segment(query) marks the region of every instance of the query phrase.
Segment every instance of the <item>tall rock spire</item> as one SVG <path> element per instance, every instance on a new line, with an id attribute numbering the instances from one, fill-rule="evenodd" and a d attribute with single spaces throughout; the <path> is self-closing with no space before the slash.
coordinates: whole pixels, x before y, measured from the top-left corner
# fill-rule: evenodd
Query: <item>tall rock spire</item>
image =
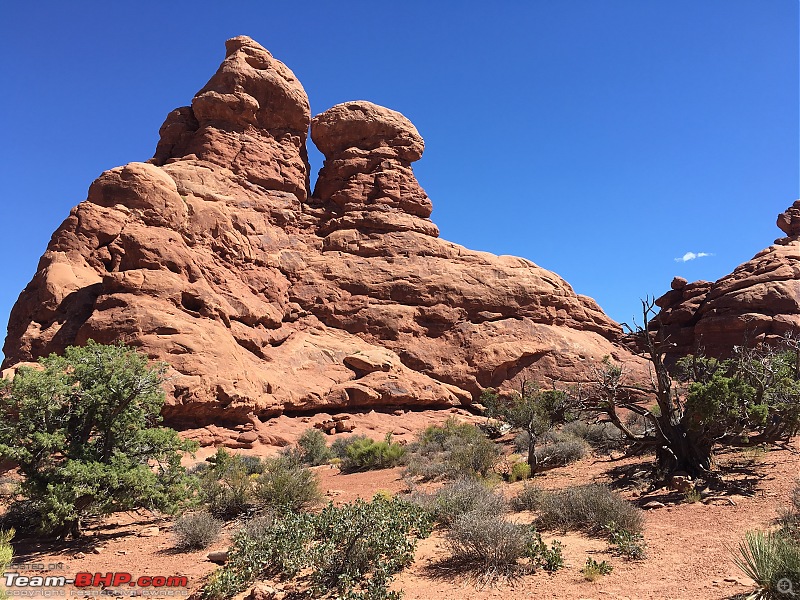
<path id="1" fill-rule="evenodd" d="M 213 77 L 195 96 L 190 107 L 179 108 L 169 114 L 160 131 L 161 137 L 152 162 L 160 166 L 177 159 L 195 158 L 218 164 L 265 188 L 292 192 L 302 201 L 308 197 L 309 169 L 306 147 L 306 140 L 310 119 L 309 101 L 304 89 L 291 70 L 260 45 L 245 35 L 226 41 L 226 57 Z"/>

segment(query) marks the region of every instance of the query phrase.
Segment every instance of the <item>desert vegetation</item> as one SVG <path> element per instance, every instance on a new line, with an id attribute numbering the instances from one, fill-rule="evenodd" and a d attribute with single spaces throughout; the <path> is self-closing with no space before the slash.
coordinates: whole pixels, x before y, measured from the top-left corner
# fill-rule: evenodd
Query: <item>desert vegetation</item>
<path id="1" fill-rule="evenodd" d="M 756 583 L 758 590 L 751 596 L 755 600 L 778 600 L 792 595 L 800 584 L 800 481 L 793 490 L 790 508 L 785 509 L 779 520 L 777 529 L 768 531 L 758 530 L 748 531 L 737 547 L 734 556 L 734 561 L 741 571 Z"/>
<path id="2" fill-rule="evenodd" d="M 460 423 L 454 419 L 449 419 L 445 424 L 430 426 L 418 435 L 414 442 L 409 444 L 406 462 L 406 470 L 409 475 L 425 481 L 450 480 L 462 478 L 484 478 L 494 471 L 500 456 L 500 450 L 477 426 L 467 423 Z"/>
<path id="3" fill-rule="evenodd" d="M 11 563 L 13 556 L 13 549 L 10 543 L 14 536 L 15 532 L 12 528 L 11 530 L 0 530 L 0 572 L 4 573 Z M 0 587 L 0 599 L 4 599 L 8 597 L 4 589 Z"/>
<path id="4" fill-rule="evenodd" d="M 233 454 L 221 447 L 207 464 L 202 463 L 196 473 L 199 480 L 200 493 L 196 500 L 213 515 L 221 519 L 228 520 L 264 509 L 290 508 L 296 510 L 307 508 L 319 502 L 321 496 L 318 487 L 318 477 L 308 467 L 302 464 L 297 452 L 289 452 L 279 456 L 263 459 Z"/>
<path id="5" fill-rule="evenodd" d="M 502 577 L 515 577 L 542 569 L 549 572 L 554 572 L 563 566 L 560 543 L 556 540 L 548 547 L 534 526 L 518 522 L 509 516 L 509 504 L 501 493 L 492 489 L 492 482 L 471 477 L 448 482 L 431 493 L 416 493 L 411 496 L 412 501 L 424 509 L 443 531 L 448 554 L 439 566 L 450 571 L 467 572 L 477 576 L 479 581 L 487 583 Z"/>
<path id="6" fill-rule="evenodd" d="M 211 514 L 222 519 L 230 519 L 246 512 L 252 504 L 252 481 L 250 470 L 243 457 L 232 455 L 224 448 L 220 448 L 209 463 L 201 463 L 195 472 L 199 479 L 200 499 L 201 503 L 206 506 Z"/>
<path id="7" fill-rule="evenodd" d="M 307 429 L 298 439 L 295 450 L 289 452 L 297 457 L 303 463 L 310 466 L 317 466 L 330 463 L 334 464 L 346 472 L 353 472 L 388 468 L 396 466 L 402 462 L 406 451 L 403 446 L 392 441 L 392 434 L 387 434 L 383 440 L 377 441 L 364 435 L 352 435 L 336 439 L 329 447 L 325 435 L 317 429 Z"/>
<path id="8" fill-rule="evenodd" d="M 507 503 L 504 497 L 490 489 L 486 483 L 473 479 L 461 479 L 445 484 L 432 493 L 417 493 L 412 496 L 412 500 L 427 510 L 436 521 L 446 527 L 453 525 L 458 518 L 467 513 L 474 512 L 479 512 L 489 516 L 499 515 L 505 512 Z"/>
<path id="9" fill-rule="evenodd" d="M 526 382 L 517 392 L 484 391 L 485 414 L 468 422 L 453 416 L 420 429 L 410 440 L 354 434 L 330 437 L 315 427 L 300 432 L 294 444 L 267 458 L 221 448 L 187 471 L 180 462 L 197 447 L 159 424 L 164 369 L 127 347 L 91 345 L 42 360 L 39 368 L 24 368 L 2 390 L 2 410 L 11 417 L 0 426 L 3 458 L 16 462 L 20 478 L 3 515 L 0 559 L 10 556 L 11 526 L 26 534 L 76 537 L 104 515 L 138 507 L 176 515 L 171 526 L 175 552 L 194 552 L 230 542 L 226 563 L 207 577 L 200 590 L 204 598 L 219 600 L 240 594 L 258 582 L 290 596 L 375 600 L 400 598 L 401 592 L 393 583 L 413 562 L 420 543 L 433 534 L 441 549 L 426 569 L 435 577 L 464 577 L 480 587 L 572 568 L 587 585 L 613 579 L 618 564 L 645 564 L 655 558 L 647 537 L 643 506 L 613 479 L 543 487 L 542 482 L 577 463 L 635 458 L 656 468 L 637 472 L 641 485 L 673 496 L 676 504 L 704 506 L 711 494 L 724 493 L 724 467 L 711 461 L 717 449 L 763 447 L 763 440 L 787 440 L 794 434 L 798 362 L 791 348 L 737 350 L 728 361 L 692 355 L 677 362 L 667 374 L 672 405 L 655 402 L 625 381 L 625 369 L 607 359 L 597 366 L 594 386 L 544 390 Z M 757 584 L 756 598 L 779 599 L 784 588 L 800 584 L 800 486 L 775 528 L 745 533 L 729 561 Z M 650 439 L 661 439 L 663 415 L 672 413 L 672 427 L 691 427 L 714 441 L 708 449 L 709 470 L 679 473 L 682 487 L 668 489 L 679 462 L 667 463 Z M 381 470 L 396 472 L 403 489 L 334 503 L 323 494 L 322 476 L 356 477 Z M 566 561 L 567 538 L 577 535 L 602 542 L 602 557 L 591 555 Z"/>
<path id="10" fill-rule="evenodd" d="M 643 519 L 642 512 L 619 494 L 614 492 L 605 485 L 589 484 L 556 490 L 541 490 L 534 486 L 525 486 L 514 499 L 513 506 L 519 510 L 528 510 L 536 513 L 535 526 L 543 531 L 554 530 L 562 531 L 575 530 L 582 531 L 589 535 L 607 538 L 613 551 L 625 557 L 633 559 L 644 559 L 646 546 L 643 536 Z"/>
<path id="11" fill-rule="evenodd" d="M 52 355 L 39 361 L 40 368 L 21 367 L 12 381 L 3 380 L 4 388 L 0 393 L 0 456 L 17 464 L 23 478 L 19 490 L 22 498 L 10 514 L 27 514 L 28 522 L 17 522 L 18 529 L 33 522 L 40 531 L 61 536 L 79 536 L 86 517 L 146 506 L 173 512 L 191 493 L 191 482 L 180 463 L 183 453 L 195 449 L 196 445 L 181 439 L 174 430 L 159 426 L 161 408 L 164 402 L 163 381 L 165 365 L 149 366 L 145 356 L 121 345 L 105 346 L 90 342 L 84 347 L 69 347 L 62 356 Z"/>
<path id="12" fill-rule="evenodd" d="M 540 390 L 535 383 L 524 381 L 521 386 L 521 390 L 503 398 L 493 389 L 486 389 L 481 396 L 481 402 L 486 405 L 488 416 L 500 419 L 521 432 L 521 440 L 525 447 L 527 463 L 532 473 L 537 471 L 540 461 L 547 462 L 552 460 L 564 462 L 568 451 L 547 453 L 542 451 L 537 452 L 537 443 L 541 436 L 551 431 L 556 424 L 566 422 L 570 418 L 571 398 L 564 390 Z"/>
<path id="13" fill-rule="evenodd" d="M 340 598 L 361 598 L 365 600 L 395 599 L 400 595 L 387 588 L 394 575 L 413 560 L 413 553 L 417 540 L 429 536 L 431 524 L 428 514 L 416 505 L 400 499 L 377 495 L 370 501 L 359 500 L 338 507 L 330 504 L 317 513 L 290 510 L 267 513 L 247 523 L 234 539 L 228 564 L 213 574 L 203 589 L 203 597 L 215 600 L 233 596 L 259 577 L 273 577 L 288 583 L 293 591 L 306 597 L 326 597 L 333 593 Z"/>
<path id="14" fill-rule="evenodd" d="M 194 550 L 206 548 L 217 539 L 224 523 L 205 510 L 194 512 L 189 512 L 177 518 L 173 527 L 175 539 L 175 547 L 180 550 Z"/>
<path id="15" fill-rule="evenodd" d="M 613 570 L 613 566 L 604 560 L 599 562 L 590 557 L 587 560 L 581 572 L 586 580 L 592 582 L 604 575 L 610 574 Z"/>

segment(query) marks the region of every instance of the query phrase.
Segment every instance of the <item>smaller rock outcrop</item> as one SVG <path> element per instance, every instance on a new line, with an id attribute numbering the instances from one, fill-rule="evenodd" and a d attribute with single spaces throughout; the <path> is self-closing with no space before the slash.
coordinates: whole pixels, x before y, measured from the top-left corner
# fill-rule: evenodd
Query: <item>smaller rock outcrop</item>
<path id="1" fill-rule="evenodd" d="M 800 236 L 800 200 L 796 200 L 785 212 L 779 214 L 777 220 L 777 225 L 787 236 L 792 237 Z"/>
<path id="2" fill-rule="evenodd" d="M 677 357 L 701 351 L 708 355 L 722 357 L 729 356 L 734 346 L 762 341 L 776 342 L 786 334 L 800 332 L 800 199 L 778 217 L 777 225 L 787 235 L 739 266 L 730 274 L 713 283 L 705 281 L 690 283 L 681 278 L 674 278 L 671 290 L 655 301 L 661 309 L 658 317 L 673 346 L 672 356 Z"/>
<path id="3" fill-rule="evenodd" d="M 438 228 L 429 220 L 432 210 L 432 203 L 414 176 L 411 163 L 421 158 L 425 144 L 414 125 L 400 113 L 365 101 L 355 101 L 337 105 L 317 116 L 311 121 L 311 138 L 326 158 L 314 190 L 313 199 L 327 211 L 320 231 L 324 234 L 343 229 L 356 229 L 365 232 L 412 231 L 438 237 Z"/>

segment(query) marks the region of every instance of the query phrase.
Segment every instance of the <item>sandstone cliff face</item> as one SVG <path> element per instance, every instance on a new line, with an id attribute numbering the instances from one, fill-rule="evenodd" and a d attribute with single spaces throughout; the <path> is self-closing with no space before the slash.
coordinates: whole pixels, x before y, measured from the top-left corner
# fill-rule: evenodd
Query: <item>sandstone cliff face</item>
<path id="1" fill-rule="evenodd" d="M 172 366 L 165 417 L 175 426 L 243 423 L 287 412 L 348 410 L 375 407 L 469 405 L 485 386 L 505 386 L 522 377 L 570 382 L 587 380 L 590 365 L 607 354 L 623 361 L 632 356 L 617 344 L 621 331 L 590 298 L 576 295 L 564 280 L 524 259 L 472 251 L 438 238 L 438 229 L 430 220 L 432 205 L 410 168 L 423 154 L 423 139 L 402 114 L 363 101 L 334 106 L 311 121 L 307 96 L 291 71 L 248 37 L 229 39 L 225 61 L 188 107 L 177 109 L 166 118 L 154 159 L 106 171 L 90 187 L 87 199 L 75 207 L 53 236 L 33 278 L 14 307 L 4 348 L 6 367 L 94 339 L 100 343 L 125 342 Z M 326 158 L 311 196 L 305 143 L 309 124 L 312 138 Z"/>
<path id="2" fill-rule="evenodd" d="M 682 356 L 702 349 L 708 356 L 729 357 L 733 346 L 762 341 L 775 342 L 788 333 L 800 333 L 800 199 L 778 217 L 777 225 L 786 235 L 723 278 L 713 283 L 705 281 L 689 283 L 679 277 L 672 281 L 672 289 L 655 302 L 661 309 L 659 317 L 671 342 L 675 344 L 674 356 Z"/>

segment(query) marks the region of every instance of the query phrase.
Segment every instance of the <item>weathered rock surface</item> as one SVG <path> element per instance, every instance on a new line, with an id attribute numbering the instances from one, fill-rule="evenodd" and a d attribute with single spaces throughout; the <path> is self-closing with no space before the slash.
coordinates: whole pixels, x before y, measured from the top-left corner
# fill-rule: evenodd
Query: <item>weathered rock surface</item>
<path id="1" fill-rule="evenodd" d="M 778 217 L 778 227 L 787 235 L 739 266 L 730 274 L 713 283 L 705 281 L 688 283 L 680 278 L 673 279 L 672 289 L 655 302 L 660 308 L 659 317 L 670 340 L 674 345 L 673 357 L 694 353 L 700 349 L 708 355 L 722 357 L 730 356 L 733 346 L 762 341 L 776 342 L 789 332 L 800 333 L 800 199 Z"/>
<path id="2" fill-rule="evenodd" d="M 305 91 L 289 70 L 248 37 L 230 39 L 224 63 L 188 106 L 168 115 L 154 159 L 106 171 L 91 186 L 86 200 L 75 207 L 53 236 L 33 278 L 14 307 L 4 348 L 6 368 L 90 339 L 105 343 L 124 341 L 171 365 L 165 416 L 172 425 L 251 424 L 284 412 L 349 410 L 370 407 L 429 407 L 470 404 L 485 386 L 516 385 L 515 379 L 585 381 L 592 363 L 606 355 L 629 362 L 633 357 L 617 343 L 622 333 L 591 298 L 577 295 L 562 278 L 524 259 L 472 251 L 438 238 L 430 201 L 413 174 L 411 163 L 421 157 L 424 143 L 413 125 L 399 113 L 363 101 L 340 104 L 311 120 Z M 313 139 L 326 157 L 313 197 L 309 193 L 305 141 L 309 123 Z M 251 444 L 256 442 L 250 428 L 230 443 Z"/>

